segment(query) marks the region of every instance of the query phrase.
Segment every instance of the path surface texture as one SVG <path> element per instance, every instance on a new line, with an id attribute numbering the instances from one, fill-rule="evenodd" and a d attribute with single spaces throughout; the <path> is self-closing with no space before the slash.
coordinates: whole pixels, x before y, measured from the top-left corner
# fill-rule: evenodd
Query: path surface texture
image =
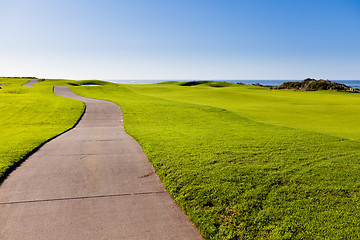
<path id="1" fill-rule="evenodd" d="M 22 85 L 22 86 L 29 87 L 33 87 L 33 84 L 37 83 L 39 81 L 35 80 L 30 80 L 30 81 Z"/>
<path id="2" fill-rule="evenodd" d="M 47 143 L 7 177 L 0 187 L 0 239 L 47 239 L 164 239 L 201 239 L 199 232 L 192 224 L 166 191 L 140 146 L 130 136 L 126 134 L 122 126 L 122 113 L 120 108 L 115 104 L 106 101 L 84 98 L 72 93 L 68 87 L 54 87 L 55 93 L 61 96 L 73 98 L 83 101 L 86 105 L 86 111 L 78 125 L 73 129 Z"/>

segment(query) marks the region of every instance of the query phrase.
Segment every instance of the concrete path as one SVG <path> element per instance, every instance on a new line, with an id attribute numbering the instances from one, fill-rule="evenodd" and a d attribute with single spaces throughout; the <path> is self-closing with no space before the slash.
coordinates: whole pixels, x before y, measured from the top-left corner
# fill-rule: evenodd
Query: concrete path
<path id="1" fill-rule="evenodd" d="M 30 157 L 7 178 L 0 187 L 0 239 L 47 239 L 153 239 L 201 239 L 199 232 L 192 224 L 166 191 L 138 143 L 125 133 L 122 124 L 122 111 L 116 104 L 105 101 L 84 98 L 74 94 L 66 87 L 55 87 L 56 94 L 81 100 L 86 103 L 86 111 L 82 119 L 75 128 L 44 145 L 41 149 Z"/>
<path id="2" fill-rule="evenodd" d="M 30 81 L 22 85 L 22 86 L 29 87 L 33 87 L 33 84 L 37 83 L 39 81 L 35 80 L 30 80 Z"/>

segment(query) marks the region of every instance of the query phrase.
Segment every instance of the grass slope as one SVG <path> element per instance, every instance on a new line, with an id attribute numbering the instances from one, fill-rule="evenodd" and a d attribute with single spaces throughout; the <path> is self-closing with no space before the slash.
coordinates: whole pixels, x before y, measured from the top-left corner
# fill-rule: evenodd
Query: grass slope
<path id="1" fill-rule="evenodd" d="M 5 84 L 5 86 L 1 86 L 0 93 L 0 110 L 1 108 L 0 120 L 1 124 L 0 129 L 0 179 L 7 170 L 17 162 L 20 161 L 37 147 L 47 140 L 71 128 L 77 121 L 81 115 L 84 109 L 84 105 L 79 101 L 69 99 L 57 96 L 53 93 L 52 89 L 54 85 L 67 85 L 67 81 L 46 80 L 43 82 L 37 83 L 32 87 L 22 87 L 21 85 L 29 81 L 31 79 L 26 79 L 0 78 L 0 84 Z"/>
<path id="2" fill-rule="evenodd" d="M 282 90 L 274 91 L 264 88 L 246 85 L 240 85 L 233 84 L 232 87 L 216 88 L 210 88 L 204 84 L 193 87 L 173 87 L 180 83 L 176 83 L 169 84 L 139 85 L 134 85 L 130 88 L 136 93 L 171 100 L 198 104 L 212 106 L 228 110 L 234 112 L 252 120 L 270 124 L 313 131 L 356 140 L 360 140 L 360 94 L 353 94 L 341 92 L 323 91 L 313 92 L 291 91 Z"/>
<path id="3" fill-rule="evenodd" d="M 320 132 L 339 133 L 334 136 L 309 130 L 317 129 L 316 125 L 296 124 L 302 121 L 292 119 L 293 113 L 295 118 L 305 114 L 314 113 L 308 118 L 317 119 L 323 114 L 323 108 L 330 109 L 337 107 L 337 103 L 351 106 L 358 96 L 347 94 L 321 93 L 316 95 L 293 92 L 271 92 L 248 86 L 215 88 L 208 84 L 189 87 L 175 83 L 151 85 L 111 85 L 99 87 L 72 87 L 73 91 L 84 96 L 109 100 L 118 104 L 123 108 L 125 128 L 141 145 L 170 193 L 200 230 L 206 239 L 356 239 L 360 238 L 360 198 L 360 142 L 346 138 L 348 132 L 342 133 L 342 129 L 352 128 L 352 122 L 345 127 L 326 119 L 330 128 L 322 127 Z M 311 106 L 302 101 L 309 96 L 319 100 Z M 345 110 L 351 121 L 357 121 L 357 116 Z M 273 109 L 266 111 L 267 116 L 260 116 L 265 105 Z M 283 115 L 277 116 L 276 109 L 281 110 Z M 277 125 L 265 123 L 274 121 Z"/>

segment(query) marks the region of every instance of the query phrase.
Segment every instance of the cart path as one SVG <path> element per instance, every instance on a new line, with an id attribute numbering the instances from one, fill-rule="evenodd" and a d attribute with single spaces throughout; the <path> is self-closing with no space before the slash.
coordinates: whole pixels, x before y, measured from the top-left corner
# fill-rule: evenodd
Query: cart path
<path id="1" fill-rule="evenodd" d="M 86 112 L 76 127 L 62 135 L 47 143 L 10 174 L 0 187 L 0 239 L 130 239 L 202 239 L 199 232 L 193 225 L 166 191 L 142 149 L 135 140 L 125 133 L 122 124 L 122 111 L 116 104 L 101 100 L 84 98 L 72 93 L 68 87 L 55 87 L 54 92 L 58 95 L 83 101 L 86 105 Z"/>
<path id="2" fill-rule="evenodd" d="M 22 86 L 29 87 L 33 87 L 33 83 L 34 84 L 38 82 L 38 80 L 30 80 L 30 81 L 22 85 Z"/>

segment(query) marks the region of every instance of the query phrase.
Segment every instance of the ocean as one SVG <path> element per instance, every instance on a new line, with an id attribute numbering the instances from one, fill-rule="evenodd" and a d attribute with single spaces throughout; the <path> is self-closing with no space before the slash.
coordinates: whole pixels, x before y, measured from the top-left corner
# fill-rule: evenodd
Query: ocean
<path id="1" fill-rule="evenodd" d="M 216 81 L 222 81 L 234 83 L 238 83 L 249 84 L 249 85 L 258 83 L 262 85 L 278 86 L 285 82 L 294 81 L 292 82 L 302 81 L 300 80 L 213 80 Z M 177 81 L 181 82 L 192 81 L 190 80 L 103 80 L 105 81 L 117 83 L 122 84 L 151 84 L 169 81 Z M 341 83 L 354 88 L 360 88 L 360 80 L 332 80 L 330 81 Z"/>

